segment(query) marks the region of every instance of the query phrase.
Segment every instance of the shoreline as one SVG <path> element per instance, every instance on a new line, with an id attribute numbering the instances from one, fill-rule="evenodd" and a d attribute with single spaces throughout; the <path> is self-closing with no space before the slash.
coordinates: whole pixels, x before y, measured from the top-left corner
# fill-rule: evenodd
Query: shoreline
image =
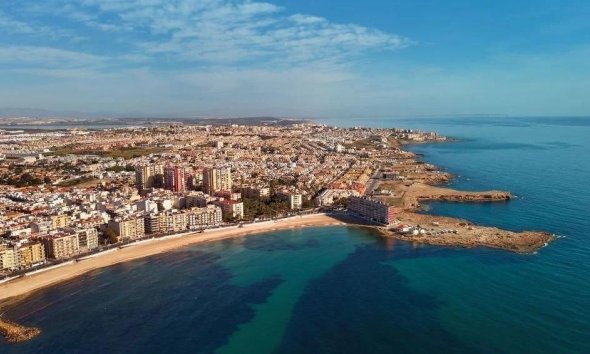
<path id="1" fill-rule="evenodd" d="M 37 291 L 80 276 L 92 271 L 113 265 L 147 257 L 200 243 L 211 242 L 232 238 L 237 238 L 276 231 L 312 227 L 343 226 L 369 226 L 341 220 L 326 214 L 312 214 L 287 218 L 278 220 L 245 225 L 241 228 L 234 226 L 197 233 L 182 234 L 160 239 L 146 240 L 125 247 L 107 251 L 83 258 L 76 262 L 35 272 L 34 274 L 10 280 L 0 284 L 0 310 L 11 302 L 20 300 L 33 294 Z"/>

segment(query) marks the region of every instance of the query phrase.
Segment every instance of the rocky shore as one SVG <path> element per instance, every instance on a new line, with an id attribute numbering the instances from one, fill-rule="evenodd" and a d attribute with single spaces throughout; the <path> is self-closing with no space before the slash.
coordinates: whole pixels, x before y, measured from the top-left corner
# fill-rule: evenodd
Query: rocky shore
<path id="1" fill-rule="evenodd" d="M 33 327 L 26 327 L 15 323 L 5 319 L 0 319 L 0 334 L 5 337 L 6 341 L 10 343 L 17 343 L 26 341 L 31 339 L 37 336 L 41 333 L 40 329 Z"/>
<path id="2" fill-rule="evenodd" d="M 444 246 L 467 247 L 488 247 L 522 253 L 532 253 L 554 240 L 554 236 L 546 232 L 534 231 L 514 232 L 491 227 L 479 226 L 465 220 L 418 213 L 424 208 L 423 203 L 432 201 L 455 202 L 459 203 L 468 202 L 482 203 L 489 202 L 507 202 L 514 198 L 510 192 L 496 190 L 486 191 L 461 191 L 441 186 L 451 181 L 453 177 L 450 173 L 442 171 L 436 166 L 421 162 L 417 155 L 408 153 L 407 157 L 394 170 L 402 177 L 396 180 L 381 181 L 378 186 L 383 196 L 375 196 L 380 200 L 398 208 L 398 223 L 385 234 L 391 237 L 410 242 Z"/>
<path id="3" fill-rule="evenodd" d="M 503 202 L 508 201 L 513 198 L 511 192 L 492 190 L 494 191 L 462 191 L 420 183 L 411 183 L 413 184 L 399 186 L 398 189 L 402 195 L 403 207 L 407 209 L 416 209 L 420 207 L 420 202 L 434 201 L 457 202 Z"/>
<path id="4" fill-rule="evenodd" d="M 555 238 L 550 233 L 537 231 L 513 232 L 492 227 L 478 226 L 465 220 L 446 217 L 427 215 L 410 212 L 404 212 L 399 215 L 400 224 L 390 230 L 389 237 L 415 243 L 469 248 L 478 247 L 484 247 L 500 249 L 520 253 L 532 253 L 545 246 Z M 410 228 L 403 227 L 407 225 L 414 225 Z"/>

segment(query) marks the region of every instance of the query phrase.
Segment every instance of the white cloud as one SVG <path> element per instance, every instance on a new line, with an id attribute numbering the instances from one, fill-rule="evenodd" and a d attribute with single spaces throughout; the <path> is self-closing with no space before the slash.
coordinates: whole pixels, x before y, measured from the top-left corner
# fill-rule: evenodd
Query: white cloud
<path id="1" fill-rule="evenodd" d="M 75 2 L 48 0 L 52 4 L 34 3 L 30 14 L 23 8 L 22 17 L 30 16 L 29 26 L 39 19 L 55 16 L 49 23 L 63 23 L 72 28 L 77 26 L 93 40 L 80 45 L 66 41 L 57 44 L 38 41 L 38 46 L 16 44 L 0 46 L 0 62 L 4 67 L 2 74 L 11 84 L 0 85 L 0 97 L 21 106 L 42 106 L 50 109 L 135 111 L 176 115 L 255 115 L 262 114 L 307 115 L 321 114 L 344 104 L 350 105 L 355 102 L 359 80 L 353 69 L 354 57 L 367 51 L 378 50 L 397 50 L 412 43 L 406 38 L 356 24 L 336 23 L 326 18 L 302 14 L 294 14 L 281 7 L 261 1 L 235 0 L 82 0 Z M 29 35 L 24 26 L 21 34 Z"/>
<path id="2" fill-rule="evenodd" d="M 334 61 L 340 61 L 367 50 L 396 50 L 412 43 L 404 37 L 353 24 L 337 24 L 324 18 L 301 14 L 289 15 L 280 7 L 266 2 L 248 1 L 203 0 L 183 0 L 172 2 L 161 0 L 131 0 L 123 2 L 110 0 L 83 0 L 82 6 L 72 11 L 72 18 L 81 17 L 80 12 L 93 11 L 117 17 L 118 21 L 102 24 L 110 29 L 117 26 L 143 33 L 147 31 L 152 35 L 138 39 L 137 44 L 141 49 L 153 54 L 168 54 L 185 61 L 239 63 L 251 61 L 294 64 L 330 58 Z M 93 26 L 99 26 L 100 22 L 93 20 Z"/>
<path id="3" fill-rule="evenodd" d="M 30 34 L 35 33 L 34 27 L 25 22 L 19 21 L 9 17 L 1 12 L 0 13 L 0 29 L 13 33 Z"/>
<path id="4" fill-rule="evenodd" d="M 53 67 L 57 66 L 66 68 L 71 67 L 90 66 L 95 67 L 100 64 L 105 62 L 105 58 L 100 56 L 73 51 L 59 49 L 48 47 L 22 46 L 5 46 L 0 48 L 0 63 L 8 63 L 16 66 L 20 66 L 32 64 L 36 66 L 46 66 Z"/>

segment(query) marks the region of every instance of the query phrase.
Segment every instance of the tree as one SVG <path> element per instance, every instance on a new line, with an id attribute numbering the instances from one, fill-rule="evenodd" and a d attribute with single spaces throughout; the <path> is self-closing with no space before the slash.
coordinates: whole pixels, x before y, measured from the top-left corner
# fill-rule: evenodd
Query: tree
<path id="1" fill-rule="evenodd" d="M 108 228 L 104 231 L 104 235 L 110 244 L 116 244 L 118 241 L 118 237 L 114 231 L 112 229 Z"/>

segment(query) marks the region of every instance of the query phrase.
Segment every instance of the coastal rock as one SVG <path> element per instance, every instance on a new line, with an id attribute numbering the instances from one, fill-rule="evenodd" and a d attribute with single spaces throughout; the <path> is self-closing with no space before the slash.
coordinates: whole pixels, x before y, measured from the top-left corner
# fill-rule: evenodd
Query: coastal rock
<path id="1" fill-rule="evenodd" d="M 487 191 L 479 192 L 461 191 L 452 189 L 433 186 L 421 183 L 414 183 L 405 188 L 403 200 L 404 207 L 409 208 L 415 208 L 419 207 L 419 202 L 428 201 L 466 202 L 502 202 L 510 200 L 513 196 L 510 192 L 500 191 Z"/>
<path id="2" fill-rule="evenodd" d="M 545 246 L 555 238 L 550 233 L 533 231 L 519 232 L 506 231 L 493 227 L 487 227 L 475 225 L 467 221 L 459 219 L 405 212 L 399 215 L 400 222 L 413 226 L 413 230 L 418 230 L 418 233 L 404 232 L 399 228 L 392 230 L 391 237 L 411 242 L 434 245 L 462 247 L 470 248 L 477 247 L 484 247 L 500 249 L 521 253 L 532 253 Z"/>
<path id="3" fill-rule="evenodd" d="M 7 342 L 12 343 L 17 343 L 26 341 L 31 339 L 37 336 L 41 333 L 40 329 L 33 327 L 26 327 L 5 319 L 0 319 L 0 332 L 5 338 Z"/>

